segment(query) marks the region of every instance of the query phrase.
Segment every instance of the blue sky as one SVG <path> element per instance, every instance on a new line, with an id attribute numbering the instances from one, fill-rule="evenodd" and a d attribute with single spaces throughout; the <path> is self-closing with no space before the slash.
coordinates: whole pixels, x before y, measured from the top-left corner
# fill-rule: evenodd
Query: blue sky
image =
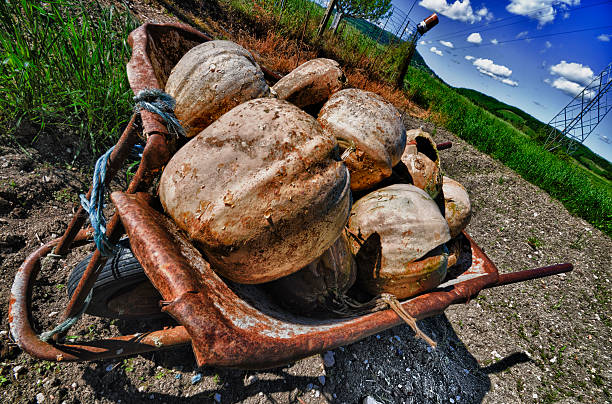
<path id="1" fill-rule="evenodd" d="M 612 1 L 594 0 L 537 0 L 475 1 L 418 0 L 410 15 L 411 20 L 419 21 L 436 11 L 440 20 L 438 25 L 422 37 L 417 49 L 431 68 L 450 85 L 475 89 L 521 109 L 547 124 L 587 83 L 601 72 L 612 60 Z M 585 141 L 585 146 L 612 162 L 612 111 L 604 119 Z M 407 12 L 414 0 L 394 0 L 393 5 Z M 608 28 L 558 35 L 556 33 L 604 26 Z M 548 34 L 554 35 L 541 38 L 527 39 Z"/>

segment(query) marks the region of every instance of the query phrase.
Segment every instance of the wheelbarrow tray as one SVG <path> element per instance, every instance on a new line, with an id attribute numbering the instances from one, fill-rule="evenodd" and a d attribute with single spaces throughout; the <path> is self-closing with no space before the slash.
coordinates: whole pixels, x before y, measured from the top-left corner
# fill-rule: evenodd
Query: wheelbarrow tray
<path id="1" fill-rule="evenodd" d="M 146 195 L 115 192 L 111 197 L 129 237 L 132 251 L 143 267 L 148 277 L 164 298 L 162 310 L 168 313 L 186 328 L 199 364 L 252 368 L 265 368 L 281 364 L 350 343 L 399 324 L 403 321 L 390 309 L 348 319 L 316 319 L 293 315 L 274 302 L 258 285 L 240 285 L 224 281 L 211 268 L 209 264 L 170 218 L 149 206 Z M 467 301 L 482 289 L 499 281 L 497 269 L 481 250 L 471 240 L 471 253 L 464 261 L 464 270 L 449 279 L 433 291 L 403 302 L 403 307 L 411 316 L 420 319 L 441 313 L 451 304 Z"/>
<path id="2" fill-rule="evenodd" d="M 175 327 L 94 341 L 65 344 L 41 341 L 32 328 L 30 308 L 31 289 L 40 267 L 40 260 L 51 252 L 64 253 L 71 247 L 82 244 L 91 236 L 90 230 L 79 230 L 86 217 L 80 208 L 62 237 L 40 247 L 25 260 L 15 276 L 9 306 L 9 322 L 12 335 L 19 346 L 37 358 L 58 361 L 94 360 L 124 356 L 191 343 L 199 365 L 210 365 L 243 368 L 268 368 L 351 343 L 403 322 L 393 310 L 385 310 L 349 319 L 315 319 L 293 315 L 274 302 L 258 286 L 238 285 L 221 279 L 193 245 L 169 218 L 159 209 L 157 201 L 148 194 L 134 192 L 147 187 L 170 157 L 168 130 L 161 118 L 142 110 L 139 124 L 133 117 L 110 157 L 109 172 L 115 172 L 136 141 L 135 132 L 138 127 L 147 140 L 140 166 L 126 193 L 116 192 L 110 195 L 117 212 L 107 227 L 108 238 L 115 241 L 122 235 L 121 223 L 129 236 L 133 252 L 151 281 L 163 296 L 162 309 L 181 323 Z M 402 302 L 403 309 L 418 320 L 441 313 L 451 304 L 469 301 L 485 288 L 570 271 L 573 266 L 566 264 L 500 275 L 492 262 L 468 235 L 463 233 L 470 246 L 442 285 L 432 291 Z M 133 31 L 128 38 L 134 51 L 126 69 L 134 94 L 146 88 L 163 89 L 173 67 L 189 49 L 212 38 L 188 26 L 177 24 L 154 24 L 148 23 Z M 82 300 L 91 288 L 104 259 L 96 251 L 64 314 L 64 319 L 82 308 Z M 261 66 L 269 83 L 278 80 L 280 76 Z"/>

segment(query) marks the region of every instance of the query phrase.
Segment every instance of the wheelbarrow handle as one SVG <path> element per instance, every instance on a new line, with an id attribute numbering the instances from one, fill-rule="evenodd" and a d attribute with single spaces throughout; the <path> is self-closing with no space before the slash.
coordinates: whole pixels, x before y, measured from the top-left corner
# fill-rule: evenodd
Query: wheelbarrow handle
<path id="1" fill-rule="evenodd" d="M 447 142 L 438 143 L 436 146 L 436 147 L 438 151 L 448 149 L 452 147 L 452 143 L 451 141 L 447 141 Z"/>
<path id="2" fill-rule="evenodd" d="M 569 263 L 562 263 L 564 264 L 559 264 L 527 270 L 503 274 L 499 275 L 497 283 L 486 286 L 485 288 L 495 287 L 524 281 L 534 279 L 550 276 L 572 271 L 573 269 L 573 265 Z"/>

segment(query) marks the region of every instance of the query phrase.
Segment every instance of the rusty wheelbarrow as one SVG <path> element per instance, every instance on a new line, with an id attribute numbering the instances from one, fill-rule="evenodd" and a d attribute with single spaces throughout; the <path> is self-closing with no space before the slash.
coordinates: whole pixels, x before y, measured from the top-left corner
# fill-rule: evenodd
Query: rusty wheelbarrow
<path id="1" fill-rule="evenodd" d="M 121 357 L 191 343 L 199 365 L 210 365 L 243 368 L 265 368 L 279 365 L 354 342 L 403 322 L 393 310 L 384 310 L 352 318 L 338 319 L 315 319 L 292 315 L 275 303 L 256 286 L 232 284 L 221 279 L 193 245 L 159 207 L 155 198 L 146 192 L 176 148 L 176 142 L 159 116 L 144 110 L 133 116 L 110 156 L 106 181 L 110 181 L 140 138 L 146 142 L 140 165 L 126 192 L 115 192 L 110 197 L 117 210 L 107 226 L 107 234 L 111 242 L 116 242 L 127 232 L 133 253 L 153 285 L 162 296 L 161 310 L 171 315 L 180 325 L 164 329 L 100 340 L 77 343 L 60 343 L 61 333 L 49 342 L 43 341 L 32 328 L 30 306 L 31 290 L 40 266 L 41 259 L 49 254 L 65 255 L 71 248 L 87 243 L 91 236 L 91 229 L 83 229 L 88 214 L 80 207 L 63 236 L 41 247 L 29 256 L 18 270 L 11 291 L 9 310 L 9 322 L 12 335 L 20 348 L 40 359 L 56 361 L 79 361 Z M 449 305 L 469 301 L 483 289 L 556 274 L 573 270 L 571 263 L 500 275 L 493 263 L 468 235 L 464 233 L 467 248 L 455 270 L 450 272 L 445 282 L 434 290 L 402 302 L 402 308 L 415 319 L 423 319 L 443 312 Z M 211 38 L 187 26 L 176 24 L 145 24 L 130 34 L 129 41 L 134 53 L 127 67 L 128 77 L 134 94 L 146 88 L 163 89 L 172 68 L 190 48 Z M 86 299 L 107 259 L 96 249 L 63 314 L 63 319 L 72 318 L 82 311 Z M 276 73 L 263 68 L 266 78 L 271 82 L 280 79 Z"/>

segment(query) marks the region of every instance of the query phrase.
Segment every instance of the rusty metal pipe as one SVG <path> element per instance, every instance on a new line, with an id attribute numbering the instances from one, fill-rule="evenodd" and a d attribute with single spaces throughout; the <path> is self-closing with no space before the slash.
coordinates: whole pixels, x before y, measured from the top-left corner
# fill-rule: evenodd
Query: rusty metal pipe
<path id="1" fill-rule="evenodd" d="M 488 286 L 485 288 L 489 288 L 506 285 L 519 282 L 546 277 L 563 273 L 570 272 L 573 270 L 573 265 L 569 263 L 562 263 L 564 264 L 559 264 L 527 270 L 514 272 L 500 275 L 497 283 Z"/>
<path id="2" fill-rule="evenodd" d="M 142 160 L 134 177 L 130 183 L 126 192 L 131 193 L 141 190 L 145 190 L 154 176 L 156 176 L 163 166 L 169 160 L 170 156 L 166 146 L 165 136 L 156 131 L 156 133 L 149 136 L 143 152 Z M 100 254 L 99 250 L 96 249 L 63 314 L 62 321 L 69 317 L 73 316 L 79 312 L 87 295 L 88 295 L 107 259 Z M 110 220 L 107 226 L 107 232 L 108 238 L 111 243 L 116 243 L 124 233 L 119 216 L 116 212 Z"/>
<path id="3" fill-rule="evenodd" d="M 108 186 L 110 182 L 131 152 L 138 139 L 136 132 L 137 127 L 136 120 L 137 115 L 133 114 L 109 158 L 108 165 L 107 175 L 105 179 L 105 186 Z M 77 211 L 54 250 L 54 254 L 65 255 L 70 245 L 87 219 L 87 214 L 81 205 Z M 92 188 L 90 188 L 86 195 L 87 199 L 91 198 Z"/>
<path id="4" fill-rule="evenodd" d="M 436 146 L 436 147 L 438 151 L 448 149 L 452 147 L 452 143 L 451 141 L 447 141 L 447 142 L 438 143 Z"/>
<path id="5" fill-rule="evenodd" d="M 78 344 L 54 345 L 41 341 L 31 326 L 29 311 L 32 285 L 40 269 L 40 259 L 47 255 L 57 244 L 61 239 L 56 239 L 38 248 L 28 257 L 21 266 L 18 271 L 11 289 L 8 317 L 11 334 L 20 348 L 35 357 L 40 359 L 54 361 L 72 361 L 95 360 L 131 355 L 189 343 L 190 339 L 184 327 L 180 326 L 168 329 L 139 334 L 123 336 Z M 81 230 L 75 237 L 71 247 L 86 244 L 89 236 L 88 231 Z"/>

